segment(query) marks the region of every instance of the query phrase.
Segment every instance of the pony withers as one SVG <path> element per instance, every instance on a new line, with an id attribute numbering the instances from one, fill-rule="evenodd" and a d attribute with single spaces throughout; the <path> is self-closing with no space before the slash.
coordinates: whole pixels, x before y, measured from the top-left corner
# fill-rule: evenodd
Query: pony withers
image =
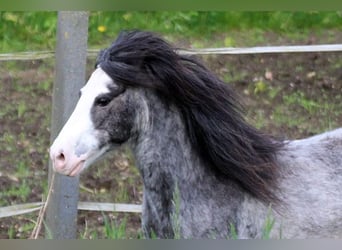
<path id="1" fill-rule="evenodd" d="M 157 35 L 149 32 L 132 31 L 121 33 L 113 44 L 99 54 L 95 69 L 88 82 L 81 90 L 81 96 L 73 113 L 50 148 L 50 155 L 56 172 L 75 177 L 105 153 L 125 143 L 129 145 L 133 153 L 144 184 L 142 222 L 142 227 L 146 236 L 156 235 L 161 238 L 174 238 L 176 229 L 182 238 L 228 238 L 234 230 L 238 238 L 261 238 L 266 218 L 272 216 L 274 223 L 270 236 L 276 238 L 342 238 L 342 128 L 301 140 L 281 141 L 258 130 L 246 122 L 240 111 L 242 106 L 231 87 L 216 76 L 194 57 L 177 54 L 176 49 Z M 175 190 L 179 190 L 179 208 L 175 207 Z M 175 211 L 180 223 L 173 223 Z"/>

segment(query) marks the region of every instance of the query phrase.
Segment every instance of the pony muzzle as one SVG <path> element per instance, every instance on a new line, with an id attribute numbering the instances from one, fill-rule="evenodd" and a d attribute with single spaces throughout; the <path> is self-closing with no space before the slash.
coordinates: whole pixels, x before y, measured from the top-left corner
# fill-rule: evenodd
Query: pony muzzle
<path id="1" fill-rule="evenodd" d="M 54 150 L 52 146 L 50 149 L 50 156 L 52 163 L 52 164 L 54 171 L 64 175 L 73 176 L 75 176 L 79 174 L 84 168 L 84 164 L 86 160 L 85 154 L 80 156 L 79 157 L 72 153 L 68 153 L 67 151 L 59 150 Z"/>

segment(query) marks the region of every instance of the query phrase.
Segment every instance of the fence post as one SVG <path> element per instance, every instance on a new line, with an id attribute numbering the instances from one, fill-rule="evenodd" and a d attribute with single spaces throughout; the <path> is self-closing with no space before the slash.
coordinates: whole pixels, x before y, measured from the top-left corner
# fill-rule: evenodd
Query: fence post
<path id="1" fill-rule="evenodd" d="M 74 108 L 78 99 L 79 89 L 85 84 L 86 70 L 87 44 L 88 28 L 88 12 L 83 12 L 61 11 L 58 14 L 56 56 L 55 66 L 56 72 L 53 90 L 52 109 L 51 141 L 53 141 L 70 115 Z M 46 214 L 46 237 L 56 239 L 71 239 L 76 238 L 77 214 L 77 207 L 79 192 L 79 179 L 56 174 L 54 178 L 53 189 L 47 209 Z M 50 161 L 49 166 L 49 184 L 53 172 Z"/>

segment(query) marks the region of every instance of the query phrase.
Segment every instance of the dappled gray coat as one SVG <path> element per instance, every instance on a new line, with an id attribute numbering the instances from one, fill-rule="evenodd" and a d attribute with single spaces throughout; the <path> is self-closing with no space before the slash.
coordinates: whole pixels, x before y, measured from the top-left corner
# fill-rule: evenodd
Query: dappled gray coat
<path id="1" fill-rule="evenodd" d="M 173 47 L 154 34 L 147 32 L 122 32 L 111 46 L 100 53 L 94 73 L 81 91 L 81 97 L 74 112 L 52 146 L 50 152 L 56 171 L 71 176 L 76 175 L 105 153 L 124 143 L 128 143 L 132 149 L 144 184 L 142 226 L 147 238 L 154 235 L 161 238 L 227 238 L 231 237 L 246 238 L 259 238 L 267 236 L 278 238 L 342 238 L 342 128 L 302 140 L 282 141 L 264 134 L 247 123 L 242 116 L 238 100 L 230 86 L 220 80 L 195 58 L 176 53 Z"/>

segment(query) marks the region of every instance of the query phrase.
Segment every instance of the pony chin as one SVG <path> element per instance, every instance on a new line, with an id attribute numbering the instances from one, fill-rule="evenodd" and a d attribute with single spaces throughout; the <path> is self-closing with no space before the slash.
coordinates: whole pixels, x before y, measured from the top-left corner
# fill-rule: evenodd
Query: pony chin
<path id="1" fill-rule="evenodd" d="M 85 165 L 83 161 L 80 161 L 71 171 L 69 174 L 66 175 L 73 177 L 78 175 L 85 169 Z"/>

